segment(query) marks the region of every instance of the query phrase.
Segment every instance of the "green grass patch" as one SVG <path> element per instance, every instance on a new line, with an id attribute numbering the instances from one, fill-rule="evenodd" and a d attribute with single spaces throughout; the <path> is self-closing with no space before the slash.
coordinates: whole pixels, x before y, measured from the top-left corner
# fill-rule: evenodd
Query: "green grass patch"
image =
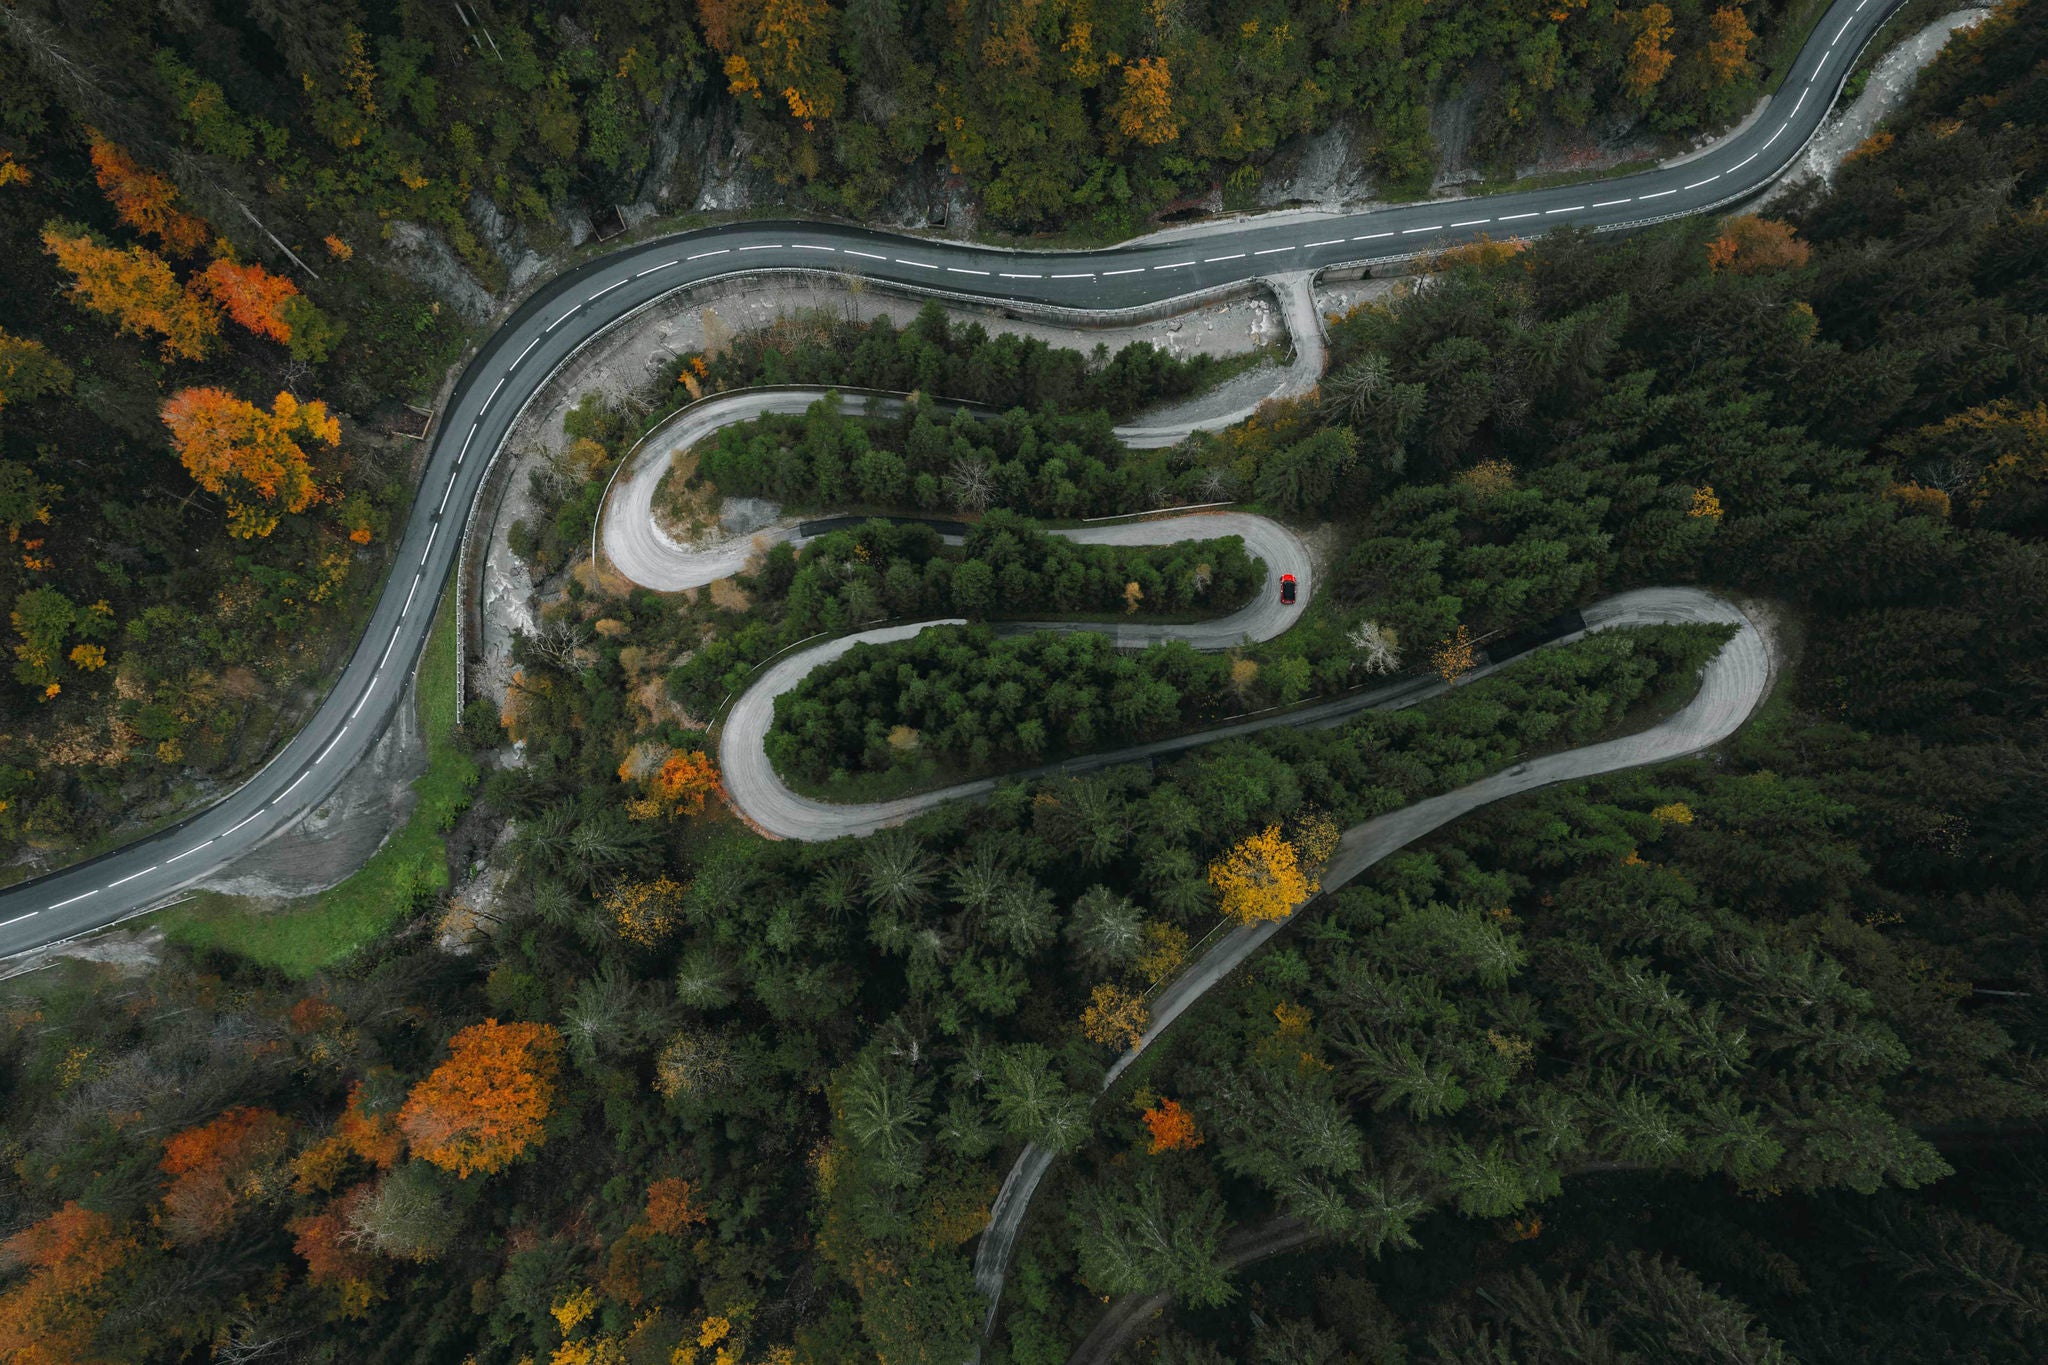
<path id="1" fill-rule="evenodd" d="M 418 801 L 409 819 L 360 870 L 325 892 L 279 903 L 206 891 L 153 917 L 171 941 L 190 948 L 230 951 L 296 978 L 308 977 L 380 937 L 416 906 L 448 886 L 445 835 L 468 804 L 480 774 L 476 761 L 456 746 L 455 677 L 457 638 L 454 586 L 445 592 L 417 674 L 416 703 L 428 757 L 428 768 L 412 785 Z"/>

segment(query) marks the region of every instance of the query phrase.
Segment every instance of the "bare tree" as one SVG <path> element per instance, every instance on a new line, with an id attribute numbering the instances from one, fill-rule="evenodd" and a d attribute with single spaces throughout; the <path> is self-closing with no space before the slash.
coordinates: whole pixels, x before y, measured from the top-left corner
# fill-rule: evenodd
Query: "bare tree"
<path id="1" fill-rule="evenodd" d="M 520 633 L 528 655 L 565 672 L 580 672 L 583 666 L 579 657 L 591 641 L 591 632 L 585 623 L 562 616 L 541 619 L 533 631 Z"/>
<path id="2" fill-rule="evenodd" d="M 963 457 L 955 460 L 944 480 L 944 486 L 958 509 L 977 513 L 985 510 L 993 499 L 995 490 L 992 472 L 987 462 L 979 457 Z"/>
<path id="3" fill-rule="evenodd" d="M 1347 634 L 1348 642 L 1360 652 L 1359 666 L 1368 674 L 1390 674 L 1398 670 L 1401 662 L 1398 639 L 1394 632 L 1370 620 L 1362 621 Z"/>

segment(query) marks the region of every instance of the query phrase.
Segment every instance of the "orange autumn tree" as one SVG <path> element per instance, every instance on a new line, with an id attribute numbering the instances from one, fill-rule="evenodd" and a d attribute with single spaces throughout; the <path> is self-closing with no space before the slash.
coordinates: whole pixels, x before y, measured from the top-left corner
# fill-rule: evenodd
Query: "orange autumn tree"
<path id="1" fill-rule="evenodd" d="M 209 301 L 182 288 L 164 259 L 143 247 L 116 248 L 86 227 L 54 220 L 42 232 L 45 249 L 75 280 L 69 294 L 82 307 L 115 318 L 122 330 L 138 336 L 161 335 L 163 359 L 202 359 L 219 331 L 219 315 Z"/>
<path id="2" fill-rule="evenodd" d="M 298 513 L 321 499 L 303 442 L 339 443 L 339 423 L 320 401 L 301 403 L 290 394 L 279 392 L 269 412 L 220 388 L 202 387 L 181 390 L 165 404 L 162 416 L 181 460 L 200 486 L 228 501 L 230 534 L 245 540 L 267 536 L 276 528 L 283 512 Z"/>
<path id="3" fill-rule="evenodd" d="M 1708 246 L 1708 265 L 1712 271 L 1728 270 L 1740 274 L 1754 274 L 1768 271 L 1800 268 L 1808 263 L 1810 246 L 1798 240 L 1790 224 L 1752 215 L 1741 215 L 1724 220 L 1721 234 Z"/>
<path id="4" fill-rule="evenodd" d="M 1181 124 L 1173 109 L 1171 73 L 1166 58 L 1147 57 L 1131 63 L 1124 68 L 1122 92 L 1111 109 L 1118 132 L 1124 137 L 1145 146 L 1158 146 L 1177 140 Z"/>
<path id="5" fill-rule="evenodd" d="M 1081 1020 L 1082 1034 L 1095 1043 L 1136 1049 L 1141 1042 L 1150 1018 L 1148 1008 L 1142 995 L 1113 984 L 1095 986 Z"/>
<path id="6" fill-rule="evenodd" d="M 722 793 L 722 777 L 710 755 L 701 752 L 671 752 L 659 767 L 645 779 L 645 797 L 627 802 L 629 819 L 647 820 L 659 817 L 693 817 L 702 814 L 708 798 Z M 632 781 L 633 762 L 631 758 L 618 769 L 622 781 Z"/>
<path id="7" fill-rule="evenodd" d="M 166 249 L 179 256 L 191 256 L 207 243 L 212 231 L 205 221 L 176 207 L 181 193 L 169 178 L 140 166 L 123 149 L 105 139 L 97 130 L 88 129 L 92 164 L 99 186 L 124 224 L 158 238 Z"/>
<path id="8" fill-rule="evenodd" d="M 1623 84 L 1628 95 L 1645 102 L 1667 73 L 1674 60 L 1674 54 L 1665 46 L 1675 31 L 1672 10 L 1662 3 L 1651 3 L 1632 13 L 1616 12 L 1614 21 L 1634 27 L 1635 36 L 1627 54 L 1623 75 Z"/>
<path id="9" fill-rule="evenodd" d="M 1259 833 L 1246 837 L 1208 868 L 1208 880 L 1220 892 L 1222 913 L 1242 924 L 1284 919 L 1318 890 L 1318 882 L 1302 870 L 1295 845 L 1283 837 L 1278 826 L 1270 826 Z"/>
<path id="10" fill-rule="evenodd" d="M 1150 1137 L 1150 1153 L 1155 1155 L 1170 1151 L 1193 1150 L 1205 1141 L 1192 1115 L 1175 1100 L 1163 1099 L 1141 1114 L 1141 1119 Z"/>
<path id="11" fill-rule="evenodd" d="M 230 1109 L 212 1121 L 168 1138 L 159 1169 L 174 1178 L 163 1195 L 164 1225 L 176 1242 L 192 1242 L 216 1235 L 230 1227 L 239 1205 L 281 1188 L 280 1168 L 294 1124 L 291 1120 L 268 1110 L 243 1106 Z"/>
<path id="12" fill-rule="evenodd" d="M 1723 8 L 1715 11 L 1710 17 L 1709 23 L 1711 36 L 1704 53 L 1706 64 L 1717 85 L 1730 84 L 1746 74 L 1749 68 L 1747 57 L 1748 49 L 1755 36 L 1741 8 Z"/>
<path id="13" fill-rule="evenodd" d="M 560 1034 L 549 1024 L 484 1022 L 464 1029 L 450 1040 L 450 1056 L 410 1092 L 398 1120 L 415 1156 L 465 1178 L 474 1173 L 490 1174 L 502 1169 L 524 1151 L 545 1141 L 544 1122 L 552 1108 L 561 1044 Z"/>
<path id="14" fill-rule="evenodd" d="M 87 1365 L 98 1358 L 92 1349 L 95 1332 L 114 1299 L 108 1280 L 138 1247 L 138 1239 L 117 1228 L 106 1215 L 84 1208 L 73 1200 L 57 1212 L 0 1243 L 0 1274 L 24 1268 L 28 1272 L 0 1294 L 0 1359 L 15 1365 Z"/>
<path id="15" fill-rule="evenodd" d="M 211 262 L 195 279 L 193 285 L 215 300 L 230 319 L 253 333 L 281 343 L 290 343 L 294 331 L 286 315 L 286 305 L 300 294 L 295 284 L 254 264 L 242 265 L 222 257 Z"/>

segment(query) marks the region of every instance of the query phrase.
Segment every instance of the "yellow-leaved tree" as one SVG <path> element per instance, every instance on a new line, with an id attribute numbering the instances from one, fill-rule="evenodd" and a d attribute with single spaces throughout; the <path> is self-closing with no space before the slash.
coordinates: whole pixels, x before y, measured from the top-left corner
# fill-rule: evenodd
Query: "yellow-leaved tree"
<path id="1" fill-rule="evenodd" d="M 1223 913 L 1241 924 L 1284 919 L 1318 890 L 1318 882 L 1302 868 L 1298 850 L 1275 826 L 1243 839 L 1209 867 L 1208 880 L 1219 891 Z"/>
<path id="2" fill-rule="evenodd" d="M 287 392 L 278 393 L 269 412 L 220 388 L 200 387 L 181 390 L 165 404 L 162 415 L 182 463 L 203 488 L 227 499 L 230 534 L 245 540 L 267 536 L 277 527 L 282 512 L 299 513 L 321 499 L 304 443 L 321 442 L 331 447 L 339 444 L 340 424 L 320 401 L 301 402 Z"/>

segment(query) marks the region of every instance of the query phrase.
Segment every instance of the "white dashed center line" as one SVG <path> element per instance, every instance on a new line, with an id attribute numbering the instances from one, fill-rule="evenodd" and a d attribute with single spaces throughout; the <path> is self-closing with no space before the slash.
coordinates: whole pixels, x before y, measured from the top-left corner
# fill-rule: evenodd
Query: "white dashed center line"
<path id="1" fill-rule="evenodd" d="M 901 258 L 896 258 L 896 263 L 907 265 L 930 270 L 935 270 L 939 268 L 932 264 L 918 261 L 914 261 Z"/>
<path id="2" fill-rule="evenodd" d="M 158 865 L 151 866 L 110 883 L 107 889 L 111 889 L 127 883 L 158 869 Z"/>
<path id="3" fill-rule="evenodd" d="M 987 271 L 956 267 L 946 267 L 947 273 L 955 273 L 974 276 L 986 277 L 991 273 Z"/>
<path id="4" fill-rule="evenodd" d="M 479 418 L 487 411 L 504 384 L 505 380 L 501 377 L 479 411 Z"/>
<path id="5" fill-rule="evenodd" d="M 632 278 L 637 279 L 678 264 L 678 261 L 671 260 L 648 268 L 635 274 Z"/>
<path id="6" fill-rule="evenodd" d="M 1142 268 L 1126 268 L 1128 269 L 1111 270 L 1100 272 L 1106 277 L 1143 273 Z"/>
<path id="7" fill-rule="evenodd" d="M 1246 253 L 1236 253 L 1231 255 L 1221 256 L 1214 258 L 1205 258 L 1203 263 L 1215 263 L 1232 260 L 1241 259 L 1245 257 Z"/>
<path id="8" fill-rule="evenodd" d="M 545 329 L 545 333 L 551 333 L 563 323 L 567 321 L 580 310 L 580 304 L 578 308 L 573 308 L 559 317 Z"/>
<path id="9" fill-rule="evenodd" d="M 1343 239 L 1331 239 L 1306 244 L 1303 248 L 1312 250 L 1323 247 L 1343 244 Z"/>
<path id="10" fill-rule="evenodd" d="M 1151 268 L 1156 271 L 1164 271 L 1182 268 L 1190 266 L 1196 263 L 1192 260 L 1188 260 L 1180 262 L 1161 265 Z"/>
<path id="11" fill-rule="evenodd" d="M 1442 224 L 1423 226 L 1402 230 L 1401 235 L 1411 235 L 1441 230 Z"/>
<path id="12" fill-rule="evenodd" d="M 223 837 L 231 835 L 259 817 L 262 812 L 258 810 L 239 822 L 224 833 Z"/>
<path id="13" fill-rule="evenodd" d="M 685 259 L 692 262 L 697 260 L 728 254 L 729 249 L 720 249 L 687 256 Z"/>
<path id="14" fill-rule="evenodd" d="M 1499 221 L 1504 222 L 1521 220 L 1541 216 L 1539 211 L 1531 211 L 1512 215 L 1502 215 Z"/>
<path id="15" fill-rule="evenodd" d="M 1474 220 L 1467 220 L 1450 224 L 1450 227 L 1454 229 L 1480 225 L 1490 223 L 1491 219 L 1483 219 Z"/>
<path id="16" fill-rule="evenodd" d="M 1261 256 L 1281 253 L 1297 249 L 1292 246 L 1286 246 L 1259 250 L 1252 253 L 1256 256 Z"/>
<path id="17" fill-rule="evenodd" d="M 737 249 L 742 252 L 762 250 L 766 250 L 781 249 L 781 244 L 759 244 L 755 245 L 743 246 Z"/>
<path id="18" fill-rule="evenodd" d="M 221 836 L 215 836 L 200 844 L 192 847 L 166 860 L 166 866 L 201 850 L 217 840 Z"/>
<path id="19" fill-rule="evenodd" d="M 1641 195 L 1639 198 L 1646 201 L 1652 199 L 1669 196 L 1678 192 L 1674 189 Z"/>
<path id="20" fill-rule="evenodd" d="M 1682 189 L 1689 190 L 1698 188 L 1710 183 L 1720 177 L 1719 172 L 1702 180 L 1685 185 Z"/>
<path id="21" fill-rule="evenodd" d="M 879 261 L 887 259 L 886 256 L 847 248 L 844 253 L 852 256 Z"/>
<path id="22" fill-rule="evenodd" d="M 1390 230 L 1383 232 L 1363 235 L 1351 238 L 1353 242 L 1376 240 L 1391 237 L 1398 234 Z"/>
<path id="23" fill-rule="evenodd" d="M 87 898 L 98 893 L 98 889 L 93 890 L 54 904 L 48 907 L 51 910 L 59 909 Z"/>
<path id="24" fill-rule="evenodd" d="M 513 363 L 511 368 L 516 370 L 519 366 L 539 343 L 540 338 L 536 337 L 528 343 L 527 347 L 523 349 L 519 356 Z"/>
<path id="25" fill-rule="evenodd" d="M 1596 209 L 1626 204 L 1632 201 L 1628 198 L 1624 198 L 1614 200 L 1597 202 L 1590 206 Z"/>
<path id="26" fill-rule="evenodd" d="M 1086 273 L 1055 274 L 1050 277 L 1055 280 L 1068 279 L 1089 279 L 1095 277 L 1091 271 Z"/>
<path id="27" fill-rule="evenodd" d="M 1040 274 L 1032 274 L 1001 272 L 1000 277 L 1008 279 L 1040 279 L 1045 277 Z"/>
<path id="28" fill-rule="evenodd" d="M 592 302 L 624 284 L 627 280 L 620 280 L 599 290 L 586 298 L 585 303 Z"/>
<path id="29" fill-rule="evenodd" d="M 0 928 L 8 927 L 39 915 L 42 911 L 31 911 L 0 923 Z"/>
<path id="30" fill-rule="evenodd" d="M 819 251 L 831 253 L 836 253 L 834 248 L 827 246 L 812 244 L 800 244 L 794 244 L 794 249 Z"/>
<path id="31" fill-rule="evenodd" d="M 1545 211 L 1544 212 L 1545 216 L 1553 216 L 1558 214 L 1582 211 L 1586 208 L 1585 204 L 1576 206 L 1567 206 Z"/>

